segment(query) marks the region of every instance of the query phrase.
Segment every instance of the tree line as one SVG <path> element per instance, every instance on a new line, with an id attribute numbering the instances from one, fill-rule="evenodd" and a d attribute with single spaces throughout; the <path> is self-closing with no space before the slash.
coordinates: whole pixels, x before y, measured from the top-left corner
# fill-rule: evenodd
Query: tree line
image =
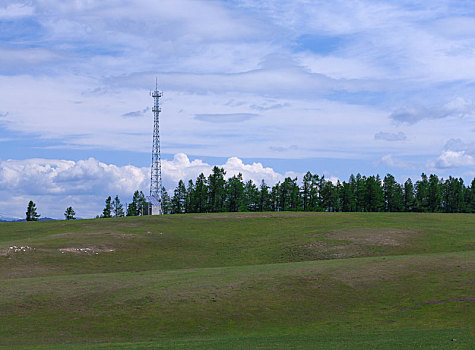
<path id="1" fill-rule="evenodd" d="M 362 212 L 445 212 L 450 213 L 475 212 L 475 177 L 469 186 L 465 186 L 463 179 L 451 177 L 445 180 L 433 174 L 427 176 L 424 172 L 414 184 L 410 178 L 400 185 L 392 175 L 388 173 L 382 180 L 379 175 L 373 176 L 351 175 L 348 181 L 334 183 L 322 176 L 307 172 L 299 185 L 297 178 L 288 177 L 272 186 L 268 186 L 263 179 L 258 186 L 251 180 L 243 181 L 242 173 L 226 179 L 224 168 L 214 167 L 211 174 L 206 178 L 202 172 L 195 181 L 189 180 L 187 184 L 180 180 L 171 197 L 164 191 L 162 208 L 165 214 L 191 213 L 235 212 L 240 211 L 297 211 Z"/>
<path id="2" fill-rule="evenodd" d="M 163 187 L 162 208 L 164 214 L 268 211 L 317 211 L 340 212 L 435 212 L 458 213 L 475 213 L 475 177 L 467 187 L 461 178 L 450 177 L 445 180 L 434 174 L 427 176 L 424 172 L 414 184 L 410 178 L 400 185 L 392 175 L 388 173 L 382 180 L 379 175 L 373 176 L 351 175 L 348 181 L 334 183 L 322 176 L 306 172 L 300 185 L 297 178 L 288 177 L 272 186 L 267 185 L 263 179 L 258 186 L 252 180 L 244 181 L 241 173 L 225 179 L 225 169 L 215 166 L 208 178 L 202 173 L 194 180 L 189 180 L 185 186 L 184 180 L 179 181 L 171 197 Z M 142 191 L 136 190 L 131 202 L 124 207 L 118 196 L 106 198 L 104 210 L 95 218 L 103 218 L 147 215 L 149 208 L 146 198 Z M 37 221 L 39 216 L 36 211 L 36 205 L 30 200 L 26 214 L 26 221 Z M 75 212 L 72 207 L 68 207 L 64 214 L 66 220 L 75 220 Z"/>

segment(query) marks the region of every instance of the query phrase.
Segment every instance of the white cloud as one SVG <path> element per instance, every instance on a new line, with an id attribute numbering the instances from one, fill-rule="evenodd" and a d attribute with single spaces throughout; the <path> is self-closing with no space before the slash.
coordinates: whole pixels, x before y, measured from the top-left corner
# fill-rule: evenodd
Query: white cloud
<path id="1" fill-rule="evenodd" d="M 433 162 L 433 166 L 439 169 L 455 168 L 464 167 L 475 167 L 475 143 L 465 143 L 459 139 L 450 139 L 446 144 L 443 151 L 437 159 Z"/>
<path id="2" fill-rule="evenodd" d="M 34 10 L 33 7 L 25 5 L 26 4 L 17 3 L 13 3 L 4 7 L 0 7 L 0 19 L 12 19 L 21 17 L 25 17 L 33 15 Z"/>
<path id="3" fill-rule="evenodd" d="M 438 158 L 435 164 L 436 168 L 449 168 L 466 167 L 475 166 L 475 158 L 471 155 L 468 154 L 464 151 L 448 151 L 443 151 L 441 155 Z"/>
<path id="4" fill-rule="evenodd" d="M 31 199 L 37 202 L 41 215 L 61 218 L 65 207 L 73 205 L 79 217 L 93 217 L 100 212 L 106 197 L 117 195 L 124 201 L 129 200 L 134 191 L 138 189 L 148 193 L 150 169 L 136 167 L 131 165 L 121 166 L 100 162 L 93 158 L 85 160 L 74 161 L 64 160 L 42 159 L 10 160 L 0 161 L 0 212 L 13 216 L 22 217 L 27 202 Z M 190 161 L 187 155 L 180 153 L 175 155 L 173 161 L 163 160 L 162 164 L 163 184 L 171 193 L 180 179 L 186 182 L 190 179 L 194 180 L 202 172 L 206 177 L 211 173 L 213 166 L 198 159 Z M 244 181 L 251 180 L 258 185 L 263 178 L 269 186 L 285 179 L 283 175 L 276 172 L 271 168 L 266 168 L 260 163 L 244 164 L 239 158 L 231 157 L 223 165 L 216 165 L 225 169 L 227 178 L 242 173 Z M 290 173 L 285 176 L 295 175 Z"/>

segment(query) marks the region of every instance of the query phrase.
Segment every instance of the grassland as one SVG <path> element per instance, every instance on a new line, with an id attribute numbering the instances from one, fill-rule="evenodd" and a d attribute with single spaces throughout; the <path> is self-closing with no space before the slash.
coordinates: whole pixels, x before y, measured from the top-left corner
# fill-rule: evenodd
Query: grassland
<path id="1" fill-rule="evenodd" d="M 407 348 L 470 349 L 475 343 L 475 214 L 360 213 L 273 213 L 251 214 L 223 214 L 179 215 L 72 221 L 0 224 L 0 349 L 145 349 L 166 348 L 189 349 L 277 349 Z M 16 251 L 13 246 L 29 247 Z"/>

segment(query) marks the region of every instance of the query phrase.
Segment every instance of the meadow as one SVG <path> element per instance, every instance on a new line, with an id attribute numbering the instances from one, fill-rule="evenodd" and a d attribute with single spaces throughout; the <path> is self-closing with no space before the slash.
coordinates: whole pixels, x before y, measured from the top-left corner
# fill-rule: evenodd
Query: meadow
<path id="1" fill-rule="evenodd" d="M 0 223 L 0 349 L 250 349 L 349 349 L 378 348 L 471 349 L 475 343 L 475 214 L 381 213 L 268 213 L 191 214 L 48 222 Z"/>

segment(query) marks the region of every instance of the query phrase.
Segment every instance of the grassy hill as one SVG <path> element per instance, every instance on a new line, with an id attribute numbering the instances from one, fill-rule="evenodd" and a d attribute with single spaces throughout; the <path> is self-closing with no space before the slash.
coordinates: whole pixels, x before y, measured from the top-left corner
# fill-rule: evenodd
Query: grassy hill
<path id="1" fill-rule="evenodd" d="M 357 213 L 269 213 L 207 214 L 48 222 L 0 223 L 0 349 L 152 349 L 161 348 L 198 349 L 218 348 L 231 349 L 398 348 L 470 349 L 475 342 L 475 214 Z"/>

